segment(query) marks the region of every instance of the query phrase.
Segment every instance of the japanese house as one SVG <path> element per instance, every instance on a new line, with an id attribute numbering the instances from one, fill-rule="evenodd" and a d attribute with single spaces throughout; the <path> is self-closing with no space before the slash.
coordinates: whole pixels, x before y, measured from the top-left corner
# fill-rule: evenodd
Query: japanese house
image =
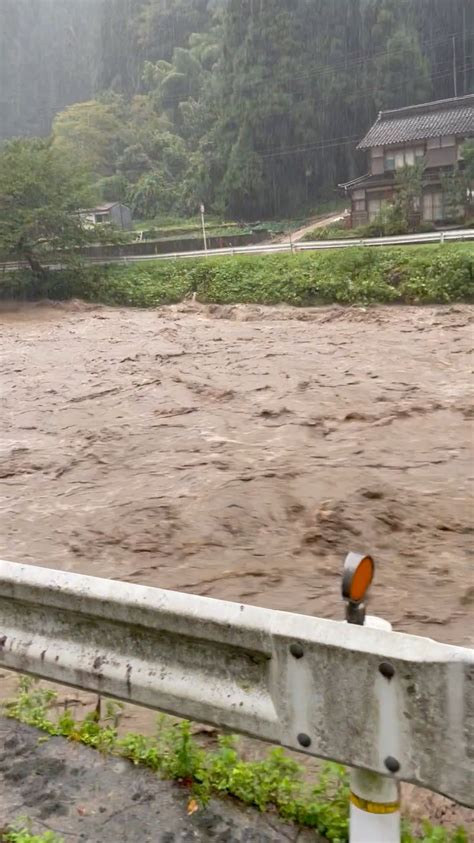
<path id="1" fill-rule="evenodd" d="M 393 201 L 396 188 L 395 182 L 397 170 L 420 161 L 424 162 L 423 193 L 418 211 L 422 220 L 440 224 L 448 218 L 442 188 L 443 174 L 451 171 L 458 165 L 462 167 L 462 144 L 466 139 L 474 137 L 474 93 L 466 96 L 380 112 L 376 121 L 356 149 L 367 151 L 369 160 L 369 173 L 341 186 L 351 198 L 352 228 L 374 221 L 384 204 Z M 460 216 L 464 210 L 460 207 Z"/>

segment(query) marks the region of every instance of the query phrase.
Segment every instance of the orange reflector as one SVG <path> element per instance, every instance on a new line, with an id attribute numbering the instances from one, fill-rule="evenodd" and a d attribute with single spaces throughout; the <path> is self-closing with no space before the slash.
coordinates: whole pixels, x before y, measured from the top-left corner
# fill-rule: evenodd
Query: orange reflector
<path id="1" fill-rule="evenodd" d="M 364 599 L 373 579 L 374 573 L 374 562 L 371 556 L 351 553 L 347 556 L 344 567 L 343 586 L 342 590 L 344 599 L 351 601 L 353 603 L 361 603 Z"/>
<path id="2" fill-rule="evenodd" d="M 349 588 L 349 596 L 351 601 L 355 602 L 359 602 L 363 600 L 368 589 L 373 579 L 374 567 L 373 561 L 370 556 L 366 556 L 361 561 L 353 574 L 352 581 Z"/>

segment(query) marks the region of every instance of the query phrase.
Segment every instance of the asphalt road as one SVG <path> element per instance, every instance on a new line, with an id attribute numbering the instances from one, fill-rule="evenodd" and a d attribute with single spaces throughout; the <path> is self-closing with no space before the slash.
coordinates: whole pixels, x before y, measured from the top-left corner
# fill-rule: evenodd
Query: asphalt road
<path id="1" fill-rule="evenodd" d="M 95 750 L 58 738 L 39 743 L 42 734 L 31 728 L 0 717 L 0 828 L 7 826 L 20 817 L 30 817 L 35 834 L 51 830 L 61 835 L 65 841 L 86 841 L 90 843 L 195 843 L 276 843 L 280 841 L 315 843 L 321 839 L 316 833 L 279 823 L 276 817 L 245 808 L 230 800 L 212 800 L 207 807 L 188 815 L 189 788 L 163 780 L 149 771 L 139 769 L 123 759 L 105 757 Z"/>

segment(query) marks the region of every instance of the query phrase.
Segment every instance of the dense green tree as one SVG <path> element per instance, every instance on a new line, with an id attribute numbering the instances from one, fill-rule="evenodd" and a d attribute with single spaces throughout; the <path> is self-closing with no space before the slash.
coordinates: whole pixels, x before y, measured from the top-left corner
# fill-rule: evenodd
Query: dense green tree
<path id="1" fill-rule="evenodd" d="M 453 171 L 448 171 L 442 178 L 442 185 L 445 207 L 445 213 L 446 217 L 453 220 L 457 220 L 463 216 L 463 209 L 468 208 L 471 214 L 474 213 L 474 140 L 463 143 L 462 150 L 462 159 Z"/>
<path id="2" fill-rule="evenodd" d="M 42 261 L 44 256 L 61 250 L 61 261 L 66 262 L 69 254 L 63 251 L 90 241 L 95 233 L 84 229 L 77 211 L 89 203 L 92 197 L 87 173 L 76 163 L 54 148 L 50 140 L 24 139 L 7 142 L 0 151 L 0 254 L 11 255 L 27 262 L 35 275 L 43 275 Z"/>
<path id="3" fill-rule="evenodd" d="M 405 166 L 401 170 L 397 171 L 395 181 L 395 192 L 394 209 L 395 213 L 406 227 L 408 231 L 415 230 L 421 210 L 422 197 L 423 193 L 423 176 L 425 167 L 423 160 L 414 166 Z"/>
<path id="4" fill-rule="evenodd" d="M 98 180 L 96 184 L 97 191 L 100 199 L 106 202 L 120 202 L 125 203 L 128 199 L 129 184 L 125 176 L 119 173 Z"/>
<path id="5" fill-rule="evenodd" d="M 141 177 L 135 186 L 130 188 L 129 193 L 130 201 L 134 215 L 139 218 L 146 219 L 152 219 L 160 213 L 172 210 L 176 203 L 176 194 L 173 186 L 162 170 L 155 169 L 154 171 Z"/>
<path id="6" fill-rule="evenodd" d="M 285 216 L 300 213 L 320 199 L 333 196 L 336 184 L 362 173 L 366 158 L 355 152 L 355 145 L 380 110 L 474 90 L 474 3 L 468 0 L 177 0 L 42 0 L 37 14 L 38 0 L 1 0 L 0 7 L 0 136 L 47 134 L 53 123 L 54 147 L 71 154 L 94 172 L 102 197 L 129 199 L 138 213 L 156 213 L 159 207 L 195 211 L 200 202 L 238 217 Z"/>
<path id="7" fill-rule="evenodd" d="M 49 135 L 54 115 L 68 105 L 90 97 L 98 85 L 99 59 L 101 52 L 101 0 L 0 0 L 0 138 L 24 135 Z"/>
<path id="8" fill-rule="evenodd" d="M 142 44 L 137 36 L 136 27 L 137 23 L 141 18 L 144 8 L 148 5 L 147 0 L 95 0 L 100 20 L 100 48 L 96 58 L 98 82 L 97 86 L 99 90 L 110 89 L 116 92 L 131 95 L 140 91 L 143 60 L 147 57 L 142 48 Z"/>
<path id="9" fill-rule="evenodd" d="M 203 33 L 208 26 L 214 9 L 222 4 L 217 0 L 165 0 L 146 0 L 141 3 L 142 8 L 139 14 L 134 18 L 133 25 L 136 40 L 149 59 L 153 61 L 164 59 L 170 61 L 175 47 L 187 47 L 189 38 L 192 33 Z"/>
<path id="10" fill-rule="evenodd" d="M 462 147 L 462 157 L 463 159 L 465 176 L 469 187 L 472 192 L 474 189 L 474 139 L 465 142 Z"/>
<path id="11" fill-rule="evenodd" d="M 53 135 L 55 147 L 69 156 L 77 159 L 87 168 L 98 176 L 112 175 L 116 167 L 117 156 L 121 154 L 123 147 L 122 128 L 123 124 L 124 108 L 122 100 L 114 97 L 109 101 L 89 101 L 75 104 L 59 114 L 53 123 Z"/>

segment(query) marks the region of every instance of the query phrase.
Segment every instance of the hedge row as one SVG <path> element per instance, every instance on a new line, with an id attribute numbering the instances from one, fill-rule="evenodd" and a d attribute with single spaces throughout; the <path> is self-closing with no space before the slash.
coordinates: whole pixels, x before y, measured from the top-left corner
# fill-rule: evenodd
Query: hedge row
<path id="1" fill-rule="evenodd" d="M 223 304 L 250 303 L 271 305 L 284 304 L 303 306 L 335 303 L 346 304 L 403 303 L 438 303 L 460 301 L 474 301 L 474 247 L 463 244 L 401 248 L 351 248 L 335 251 L 275 255 L 149 262 L 139 264 L 102 266 L 50 273 L 42 280 L 34 279 L 27 272 L 0 276 L 0 298 L 29 299 L 47 298 L 61 300 L 76 298 L 108 304 L 144 307 L 175 303 L 195 293 L 198 301 Z"/>

